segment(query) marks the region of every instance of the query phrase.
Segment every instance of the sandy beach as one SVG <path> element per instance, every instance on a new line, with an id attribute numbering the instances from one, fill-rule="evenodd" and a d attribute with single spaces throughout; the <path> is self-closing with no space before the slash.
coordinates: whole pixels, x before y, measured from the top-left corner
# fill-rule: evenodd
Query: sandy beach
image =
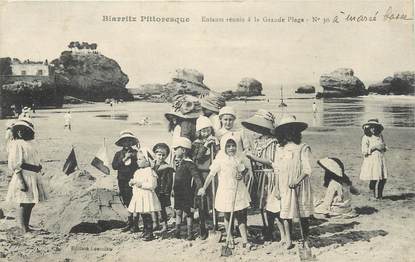
<path id="1" fill-rule="evenodd" d="M 353 205 L 359 216 L 352 219 L 317 219 L 312 221 L 311 232 L 312 251 L 318 261 L 414 261 L 415 251 L 411 246 L 415 239 L 413 232 L 415 225 L 413 214 L 415 207 L 415 180 L 413 162 L 413 148 L 415 148 L 415 133 L 413 128 L 386 128 L 383 134 L 389 150 L 386 154 L 389 176 L 385 189 L 385 199 L 381 201 L 371 200 L 367 183 L 359 180 L 359 173 L 362 160 L 360 145 L 362 133 L 361 128 L 355 126 L 338 128 L 310 127 L 303 135 L 303 140 L 312 147 L 313 161 L 312 185 L 315 200 L 324 196 L 323 173 L 315 161 L 326 156 L 338 157 L 344 162 L 347 173 L 361 193 L 353 198 Z M 196 259 L 203 261 L 258 261 L 299 261 L 296 249 L 287 251 L 276 243 L 259 243 L 257 250 L 248 251 L 237 245 L 233 256 L 225 259 L 220 259 L 220 244 L 205 240 L 186 241 L 173 239 L 159 239 L 149 242 L 141 241 L 136 234 L 122 233 L 120 229 L 114 229 L 96 234 L 68 234 L 47 232 L 42 230 L 23 236 L 11 236 L 10 229 L 16 225 L 14 209 L 3 202 L 7 189 L 7 177 L 10 173 L 7 167 L 3 138 L 0 143 L 0 178 L 0 206 L 9 218 L 0 220 L 0 259 L 12 261 L 189 261 Z M 35 206 L 31 223 L 36 228 L 42 228 L 56 208 L 50 204 L 53 199 L 68 196 L 76 187 L 61 170 L 65 160 L 74 144 L 79 167 L 88 171 L 97 179 L 95 183 L 115 183 L 115 172 L 107 179 L 89 164 L 105 138 L 111 160 L 117 148 L 113 143 L 121 130 L 130 129 L 138 136 L 143 146 L 151 147 L 155 142 L 170 141 L 170 136 L 167 132 L 165 123 L 159 120 L 162 113 L 168 109 L 168 105 L 163 104 L 149 108 L 143 107 L 143 111 L 128 116 L 129 121 L 123 121 L 116 118 L 123 118 L 121 105 L 114 114 L 106 103 L 71 108 L 73 119 L 73 132 L 63 130 L 63 113 L 68 109 L 38 111 L 35 115 L 36 138 L 42 158 L 46 177 L 54 181 L 62 181 L 68 185 L 59 189 L 51 187 L 50 201 Z M 253 227 L 262 225 L 260 214 L 253 214 L 248 217 L 248 225 Z M 147 115 L 152 120 L 150 126 L 139 126 L 138 120 Z M 299 231 L 296 225 L 294 236 L 298 239 Z M 4 127 L 0 132 L 0 137 L 4 137 Z M 0 120 L 0 126 L 4 126 L 5 120 Z"/>

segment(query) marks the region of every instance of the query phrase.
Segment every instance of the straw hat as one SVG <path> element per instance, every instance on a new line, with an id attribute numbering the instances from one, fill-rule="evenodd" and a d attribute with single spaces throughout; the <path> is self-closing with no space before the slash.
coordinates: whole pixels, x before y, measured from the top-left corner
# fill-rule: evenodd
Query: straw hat
<path id="1" fill-rule="evenodd" d="M 131 146 L 138 145 L 139 148 L 139 141 L 137 137 L 130 131 L 129 130 L 125 130 L 121 132 L 120 131 L 120 135 L 118 139 L 115 143 L 116 145 L 121 147 L 126 146 Z"/>
<path id="2" fill-rule="evenodd" d="M 188 138 L 184 137 L 178 137 L 174 138 L 173 144 L 173 148 L 182 147 L 184 148 L 191 149 L 191 142 Z"/>
<path id="3" fill-rule="evenodd" d="M 263 135 L 271 135 L 271 130 L 275 129 L 274 128 L 274 124 L 275 118 L 272 113 L 269 112 L 263 109 L 259 109 L 255 114 L 255 115 L 245 121 L 241 122 L 242 126 L 254 132 L 259 133 Z"/>
<path id="4" fill-rule="evenodd" d="M 212 93 L 208 95 L 210 96 L 204 97 L 201 101 L 201 107 L 217 113 L 219 113 L 220 109 L 224 107 L 226 104 L 225 98 L 222 95 L 218 94 L 214 94 L 211 92 Z"/>
<path id="5" fill-rule="evenodd" d="M 342 167 L 339 163 L 343 164 L 342 163 L 339 159 L 326 157 L 317 161 L 318 164 L 323 168 L 331 172 L 340 177 L 343 177 L 344 175 L 344 167 Z"/>
<path id="6" fill-rule="evenodd" d="M 202 130 L 203 128 L 212 127 L 212 124 L 209 118 L 205 116 L 199 116 L 199 117 L 196 122 L 196 132 Z"/>
<path id="7" fill-rule="evenodd" d="M 291 115 L 287 115 L 289 116 L 284 116 L 275 128 L 271 132 L 271 134 L 276 135 L 281 133 L 283 129 L 283 128 L 290 127 L 300 132 L 304 131 L 308 126 L 307 123 L 303 122 L 297 121 L 295 116 Z"/>
<path id="8" fill-rule="evenodd" d="M 372 119 L 368 120 L 368 122 L 362 125 L 363 130 L 364 129 L 371 126 L 375 126 L 379 128 L 380 128 L 381 132 L 384 128 L 383 125 L 379 123 L 379 120 L 377 119 Z"/>
<path id="9" fill-rule="evenodd" d="M 35 132 L 34 130 L 34 126 L 31 119 L 29 118 L 24 117 L 20 118 L 13 124 L 13 128 L 21 128 L 28 129 L 33 132 Z"/>
<path id="10" fill-rule="evenodd" d="M 194 119 L 198 118 L 201 114 L 201 107 L 200 103 L 197 98 L 189 95 L 179 95 L 173 98 L 174 101 L 172 105 L 172 109 L 169 113 L 165 113 L 166 120 L 172 121 L 173 118 L 177 117 L 185 119 Z"/>
<path id="11" fill-rule="evenodd" d="M 226 106 L 222 108 L 221 108 L 219 112 L 219 118 L 223 115 L 230 114 L 228 115 L 233 115 L 236 119 L 236 114 L 234 108 L 230 106 Z"/>

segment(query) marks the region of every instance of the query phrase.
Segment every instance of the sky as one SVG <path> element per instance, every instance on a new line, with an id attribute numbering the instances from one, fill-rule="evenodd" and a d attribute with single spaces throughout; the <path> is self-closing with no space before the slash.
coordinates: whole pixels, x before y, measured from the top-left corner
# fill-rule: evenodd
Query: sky
<path id="1" fill-rule="evenodd" d="M 215 90 L 235 89 L 242 77 L 252 77 L 262 82 L 265 89 L 298 83 L 318 83 L 321 74 L 328 73 L 340 67 L 353 68 L 356 76 L 366 83 L 378 82 L 397 71 L 415 70 L 415 37 L 413 20 L 383 21 L 383 15 L 390 5 L 394 13 L 406 13 L 409 17 L 413 17 L 413 3 L 409 1 L 290 1 L 274 2 L 268 1 L 212 2 L 174 2 L 149 1 L 139 2 L 0 2 L 0 56 L 36 60 L 53 59 L 66 49 L 70 41 L 96 42 L 101 53 L 117 61 L 130 80 L 127 87 L 137 87 L 141 84 L 152 83 L 167 83 L 177 68 L 193 68 L 203 73 L 206 85 Z M 262 22 L 263 17 L 293 17 L 311 20 L 312 16 L 332 18 L 336 15 L 341 16 L 341 11 L 346 14 L 372 16 L 378 11 L 377 21 L 361 23 L 352 22 L 330 23 L 274 23 Z M 191 22 L 183 23 L 102 22 L 102 16 L 149 16 L 188 17 Z M 257 17 L 261 22 L 202 23 L 202 16 L 218 18 L 239 17 L 244 19 Z"/>

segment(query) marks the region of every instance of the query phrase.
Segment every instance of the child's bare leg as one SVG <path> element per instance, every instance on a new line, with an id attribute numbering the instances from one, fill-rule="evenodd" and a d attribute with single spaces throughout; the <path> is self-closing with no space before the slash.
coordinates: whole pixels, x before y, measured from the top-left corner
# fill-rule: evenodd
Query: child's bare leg
<path id="1" fill-rule="evenodd" d="M 25 204 L 21 203 L 18 208 L 17 215 L 17 220 L 19 224 L 19 226 L 25 234 L 26 232 L 25 221 L 25 217 L 26 209 Z"/>
<path id="2" fill-rule="evenodd" d="M 182 220 L 182 210 L 180 210 L 176 209 L 175 211 L 176 217 L 176 221 L 175 230 L 176 228 L 175 236 L 176 238 L 180 238 L 180 227 Z"/>
<path id="3" fill-rule="evenodd" d="M 284 219 L 283 221 L 285 234 L 286 236 L 287 249 L 291 249 L 295 246 L 292 243 L 291 235 L 292 221 L 291 219 Z"/>
<path id="4" fill-rule="evenodd" d="M 246 223 L 240 223 L 238 222 L 239 225 L 238 225 L 242 240 L 242 242 L 243 244 L 248 242 L 247 234 L 247 230 Z"/>
<path id="5" fill-rule="evenodd" d="M 166 207 L 162 206 L 161 209 L 161 220 L 163 223 L 162 227 L 161 232 L 163 232 L 167 231 L 168 226 L 167 223 L 167 216 Z"/>
<path id="6" fill-rule="evenodd" d="M 154 230 L 158 230 L 160 226 L 159 219 L 159 217 L 158 212 L 152 212 L 151 215 L 153 223 L 153 226 Z"/>
<path id="7" fill-rule="evenodd" d="M 224 223 L 226 236 L 228 234 L 229 224 L 230 217 L 230 213 L 228 212 L 224 212 Z"/>
<path id="8" fill-rule="evenodd" d="M 184 213 L 188 214 L 187 215 L 186 219 L 187 225 L 187 240 L 193 240 L 192 225 L 193 227 L 193 216 L 191 212 L 189 211 Z"/>
<path id="9" fill-rule="evenodd" d="M 285 242 L 287 237 L 286 234 L 283 223 L 283 221 L 280 217 L 278 212 L 276 217 L 277 217 L 276 221 L 278 229 L 280 233 L 280 238 L 281 236 L 280 242 L 281 244 L 285 244 L 287 242 Z"/>

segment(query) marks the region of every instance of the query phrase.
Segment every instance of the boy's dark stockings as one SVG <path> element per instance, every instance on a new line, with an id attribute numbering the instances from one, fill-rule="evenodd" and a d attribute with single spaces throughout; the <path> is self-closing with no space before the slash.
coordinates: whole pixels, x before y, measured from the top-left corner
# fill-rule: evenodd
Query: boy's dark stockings
<path id="1" fill-rule="evenodd" d="M 133 226 L 133 214 L 129 214 L 127 222 L 127 224 L 124 228 L 123 227 L 121 231 L 123 232 L 127 232 L 131 230 Z"/>
<path id="2" fill-rule="evenodd" d="M 143 213 L 145 214 L 141 214 L 143 220 L 144 228 L 144 233 L 143 235 L 144 241 L 149 241 L 154 239 L 153 230 L 153 220 L 151 214 L 147 214 Z"/>
<path id="3" fill-rule="evenodd" d="M 382 179 L 378 180 L 371 180 L 369 184 L 369 189 L 372 190 L 373 194 L 373 197 L 377 199 L 382 199 L 383 197 L 383 193 L 384 187 L 386 183 L 386 179 Z M 376 187 L 377 189 L 377 195 L 376 192 Z"/>

